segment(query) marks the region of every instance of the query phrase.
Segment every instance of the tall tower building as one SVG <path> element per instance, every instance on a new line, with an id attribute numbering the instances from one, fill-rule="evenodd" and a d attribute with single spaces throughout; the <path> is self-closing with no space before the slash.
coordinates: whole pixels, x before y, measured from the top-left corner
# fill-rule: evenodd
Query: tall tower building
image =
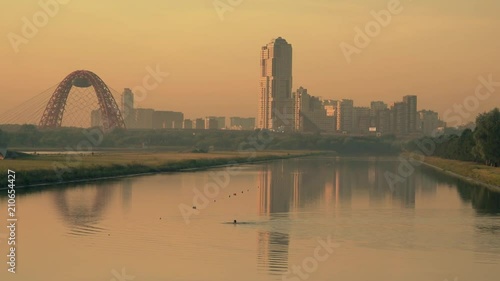
<path id="1" fill-rule="evenodd" d="M 403 102 L 405 103 L 406 107 L 406 111 L 407 117 L 406 115 L 407 125 L 407 132 L 412 133 L 417 131 L 417 120 L 418 116 L 417 107 L 417 96 L 413 95 L 408 95 L 403 97 Z"/>
<path id="2" fill-rule="evenodd" d="M 353 100 L 345 99 L 343 99 L 339 104 L 337 111 L 337 116 L 336 120 L 337 124 L 337 131 L 342 132 L 351 133 L 353 129 L 353 123 L 354 105 Z"/>
<path id="3" fill-rule="evenodd" d="M 121 96 L 121 112 L 125 122 L 126 127 L 129 128 L 133 127 L 134 125 L 135 116 L 134 111 L 134 95 L 130 88 L 125 88 Z"/>
<path id="4" fill-rule="evenodd" d="M 278 37 L 269 43 L 261 48 L 261 59 L 260 90 L 257 128 L 281 131 L 292 131 L 294 128 L 294 108 L 292 94 L 292 46 L 285 39 Z"/>
<path id="5" fill-rule="evenodd" d="M 408 128 L 409 130 L 408 123 L 409 125 L 408 118 L 408 107 L 407 103 L 403 102 L 395 102 L 392 107 L 391 109 L 393 114 L 392 118 L 393 120 L 391 121 L 393 130 L 392 131 L 396 134 L 400 135 L 404 135 L 408 133 Z"/>

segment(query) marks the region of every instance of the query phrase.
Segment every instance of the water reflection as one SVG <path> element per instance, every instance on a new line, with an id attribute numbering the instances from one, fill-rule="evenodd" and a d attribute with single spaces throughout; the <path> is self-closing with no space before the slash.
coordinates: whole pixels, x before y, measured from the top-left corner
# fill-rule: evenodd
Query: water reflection
<path id="1" fill-rule="evenodd" d="M 438 189 L 448 187 L 455 188 L 462 201 L 471 205 L 478 214 L 500 214 L 500 194 L 492 192 L 482 187 L 476 186 L 423 167 L 417 167 L 415 171 L 402 182 L 396 183 L 391 190 L 385 175 L 388 171 L 399 175 L 400 163 L 397 159 L 375 158 L 315 158 L 271 162 L 263 165 L 258 172 L 258 184 L 260 188 L 258 196 L 258 213 L 273 222 L 274 230 L 262 230 L 258 232 L 258 267 L 267 270 L 269 274 L 284 274 L 288 269 L 290 240 L 295 239 L 285 221 L 298 213 L 311 210 L 327 213 L 339 208 L 348 209 L 358 208 L 362 198 L 367 198 L 367 205 L 363 208 L 375 208 L 381 206 L 385 208 L 389 205 L 394 209 L 411 210 L 405 213 L 404 228 L 397 236 L 401 246 L 412 248 L 417 239 L 414 235 L 416 225 L 415 221 L 416 217 L 415 210 L 419 199 L 425 204 L 428 200 L 437 196 Z M 497 222 L 483 221 L 476 225 L 476 231 L 496 233 L 500 232 Z M 494 248 L 493 253 L 500 252 L 500 242 L 489 241 L 486 246 Z M 476 251 L 486 251 L 483 245 L 476 245 Z M 391 243 L 397 244 L 396 240 Z"/>
<path id="2" fill-rule="evenodd" d="M 128 178 L 127 179 L 123 179 L 121 186 L 122 200 L 122 204 L 124 212 L 128 212 L 130 210 L 130 206 L 132 195 L 132 179 Z"/>
<path id="3" fill-rule="evenodd" d="M 337 204 L 343 207 L 349 207 L 352 203 L 354 194 L 365 194 L 369 197 L 370 203 L 375 205 L 389 196 L 403 208 L 415 208 L 415 195 L 418 188 L 424 193 L 434 193 L 438 185 L 436 181 L 429 181 L 421 174 L 409 177 L 405 182 L 399 183 L 391 190 L 384 175 L 388 171 L 398 173 L 398 161 L 374 158 L 353 159 L 337 158 L 324 158 L 322 159 L 304 159 L 292 161 L 281 161 L 267 164 L 259 174 L 259 183 L 262 187 L 259 200 L 259 210 L 261 214 L 267 214 L 275 212 L 292 212 L 311 204 L 315 204 L 320 198 L 329 206 Z"/>
<path id="4" fill-rule="evenodd" d="M 273 231 L 258 231 L 258 237 L 257 267 L 272 275 L 280 275 L 285 273 L 288 268 L 288 261 L 290 237 L 288 233 Z"/>
<path id="5" fill-rule="evenodd" d="M 494 192 L 480 185 L 472 184 L 456 178 L 444 175 L 441 173 L 432 169 L 424 167 L 425 171 L 425 177 L 439 184 L 447 185 L 452 188 L 455 187 L 461 199 L 465 203 L 470 203 L 473 208 L 477 211 L 478 215 L 484 215 L 488 214 L 492 215 L 496 214 L 500 214 L 500 193 Z"/>
<path id="6" fill-rule="evenodd" d="M 75 188 L 59 188 L 53 191 L 54 204 L 63 221 L 67 224 L 70 229 L 69 234 L 78 236 L 91 235 L 103 231 L 103 228 L 98 226 L 102 218 L 104 211 L 114 192 L 114 187 L 107 184 L 102 183 L 100 184 L 91 184 L 85 185 Z"/>
<path id="7" fill-rule="evenodd" d="M 245 166 L 245 172 L 234 176 L 225 192 L 197 216 L 193 216 L 191 224 L 186 226 L 177 205 L 192 200 L 194 187 L 201 189 L 213 179 L 207 171 L 156 175 L 66 187 L 20 190 L 19 198 L 24 210 L 23 221 L 44 223 L 24 223 L 23 240 L 28 245 L 37 245 L 36 249 L 25 250 L 19 254 L 28 258 L 26 268 L 47 268 L 44 272 L 26 271 L 21 280 L 37 280 L 34 272 L 40 276 L 52 276 L 50 264 L 57 262 L 69 277 L 53 280 L 79 280 L 75 276 L 86 273 L 84 280 L 109 280 L 109 270 L 118 266 L 128 266 L 142 280 L 233 280 L 235 275 L 245 280 L 281 280 L 281 276 L 313 254 L 317 237 L 324 238 L 330 236 L 343 245 L 308 280 L 403 280 L 405 276 L 413 280 L 445 280 L 438 275 L 449 274 L 473 281 L 472 274 L 485 275 L 481 280 L 497 280 L 500 257 L 500 195 L 487 190 L 422 167 L 391 189 L 383 175 L 387 172 L 398 173 L 399 163 L 397 159 L 317 157 L 285 160 Z M 253 222 L 236 226 L 219 223 L 227 219 L 249 220 Z M 73 246 L 70 257 L 53 255 L 46 259 L 46 253 L 63 251 Z M 75 261 L 83 262 L 83 268 L 93 268 L 72 274 Z M 241 192 L 243 186 L 247 192 L 228 198 L 227 192 Z M 0 207 L 6 204 L 6 195 L 0 195 Z M 391 264 L 396 264 L 388 275 L 382 275 Z M 48 205 L 53 205 L 48 213 L 39 213 Z"/>
<path id="8" fill-rule="evenodd" d="M 286 161 L 275 161 L 264 165 L 258 173 L 259 194 L 258 211 L 261 216 L 266 216 L 272 224 L 274 228 L 270 230 L 259 230 L 257 233 L 257 266 L 259 270 L 263 270 L 272 275 L 280 275 L 285 273 L 288 268 L 288 259 L 290 238 L 288 233 L 289 229 L 287 225 L 278 223 L 289 218 L 289 211 L 296 204 L 298 195 L 298 187 L 297 180 L 299 176 L 295 167 L 296 162 Z"/>

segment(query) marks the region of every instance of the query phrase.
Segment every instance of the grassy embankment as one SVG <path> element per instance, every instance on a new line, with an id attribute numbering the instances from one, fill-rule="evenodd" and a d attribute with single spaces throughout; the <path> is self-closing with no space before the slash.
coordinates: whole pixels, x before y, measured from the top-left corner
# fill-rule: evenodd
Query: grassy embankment
<path id="1" fill-rule="evenodd" d="M 0 161 L 0 182 L 5 183 L 8 168 L 16 172 L 16 186 L 25 186 L 43 184 L 51 184 L 76 181 L 85 181 L 113 177 L 162 172 L 174 172 L 189 169 L 199 169 L 237 163 L 251 163 L 270 160 L 298 157 L 316 154 L 311 152 L 297 151 L 273 151 L 257 152 L 255 156 L 249 153 L 227 152 L 193 153 L 159 152 L 114 152 L 96 153 L 92 155 L 28 155 L 20 158 Z"/>
<path id="2" fill-rule="evenodd" d="M 446 159 L 437 157 L 432 157 L 426 156 L 423 162 L 429 166 L 436 169 L 456 177 L 459 177 L 465 180 L 481 184 L 495 191 L 500 191 L 500 167 L 491 167 L 477 163 Z"/>

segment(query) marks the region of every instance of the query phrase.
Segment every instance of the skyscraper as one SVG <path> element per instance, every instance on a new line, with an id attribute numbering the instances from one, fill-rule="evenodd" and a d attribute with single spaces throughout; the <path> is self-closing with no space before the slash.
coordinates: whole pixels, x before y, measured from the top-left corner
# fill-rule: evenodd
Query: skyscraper
<path id="1" fill-rule="evenodd" d="M 413 95 L 408 95 L 403 97 L 403 101 L 406 105 L 406 111 L 407 117 L 406 115 L 407 125 L 407 130 L 409 133 L 413 133 L 417 131 L 417 120 L 418 116 L 417 109 L 417 96 Z"/>
<path id="2" fill-rule="evenodd" d="M 263 129 L 267 129 L 279 131 L 290 131 L 294 129 L 294 103 L 291 92 L 292 86 L 292 47 L 285 39 L 278 37 L 269 43 L 261 48 L 261 70 L 258 121 L 257 127 Z"/>
<path id="3" fill-rule="evenodd" d="M 345 99 L 343 99 L 339 104 L 337 111 L 337 116 L 336 120 L 337 124 L 337 131 L 344 133 L 351 133 L 353 128 L 353 117 L 354 105 L 353 100 Z"/>
<path id="4" fill-rule="evenodd" d="M 126 127 L 129 128 L 133 127 L 135 125 L 134 122 L 135 117 L 134 110 L 134 95 L 130 88 L 125 88 L 121 96 L 121 110 L 122 116 L 124 119 Z"/>
<path id="5" fill-rule="evenodd" d="M 392 131 L 396 134 L 400 135 L 404 135 L 408 133 L 409 126 L 407 125 L 409 124 L 408 119 L 408 107 L 407 103 L 403 102 L 395 102 L 391 108 L 393 114 L 392 117 L 393 120 L 391 121 L 392 125 Z"/>

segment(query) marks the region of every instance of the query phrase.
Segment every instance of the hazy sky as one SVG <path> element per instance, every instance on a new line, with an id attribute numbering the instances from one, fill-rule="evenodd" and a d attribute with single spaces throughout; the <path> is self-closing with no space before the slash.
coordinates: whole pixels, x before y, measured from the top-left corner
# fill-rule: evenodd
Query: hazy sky
<path id="1" fill-rule="evenodd" d="M 15 52 L 9 40 L 10 32 L 22 36 L 23 16 L 33 23 L 33 15 L 43 10 L 37 0 L 5 1 L 1 10 L 0 75 L 1 93 L 0 112 L 24 101 L 61 81 L 69 73 L 80 68 L 94 71 L 112 88 L 121 92 L 122 88 L 141 85 L 148 66 L 154 68 L 159 65 L 161 70 L 171 74 L 150 93 L 138 106 L 181 111 L 189 118 L 211 115 L 242 116 L 256 116 L 259 84 L 259 67 L 260 47 L 279 35 L 293 45 L 293 88 L 306 87 L 312 95 L 335 99 L 352 98 L 357 106 L 368 106 L 370 100 L 397 101 L 404 95 L 415 94 L 419 96 L 419 109 L 433 109 L 442 114 L 473 95 L 480 75 L 487 77 L 490 73 L 495 81 L 500 81 L 500 1 L 496 0 L 401 0 L 402 13 L 392 16 L 391 22 L 379 32 L 360 53 L 352 55 L 352 62 L 348 63 L 339 46 L 342 41 L 354 46 L 355 27 L 364 28 L 373 18 L 370 12 L 386 9 L 390 0 L 184 0 L 133 1 L 129 0 L 66 0 L 67 4 L 59 4 L 59 10 L 34 36 L 18 46 L 19 52 Z M 472 110 L 472 114 L 500 105 L 500 85 L 491 97 L 481 102 L 480 108 Z M 237 5 L 231 10 L 225 12 L 221 18 L 214 7 L 214 2 Z"/>

